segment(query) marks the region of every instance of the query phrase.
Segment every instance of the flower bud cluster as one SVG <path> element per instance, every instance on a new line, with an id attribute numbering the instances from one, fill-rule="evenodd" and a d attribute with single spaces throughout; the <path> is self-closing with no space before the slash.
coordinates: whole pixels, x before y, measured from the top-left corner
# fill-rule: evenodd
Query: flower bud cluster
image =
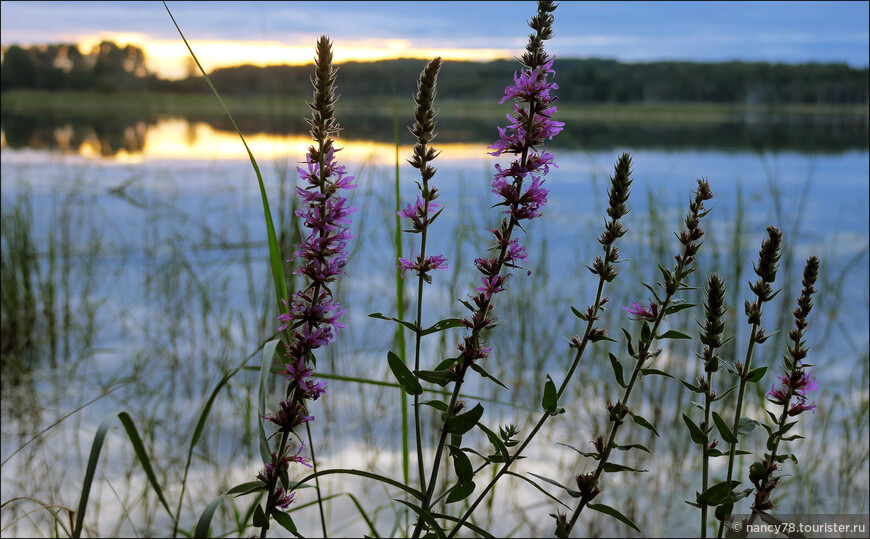
<path id="1" fill-rule="evenodd" d="M 421 248 L 424 252 L 410 259 L 398 258 L 398 267 L 402 269 L 402 276 L 408 270 L 413 270 L 427 282 L 431 282 L 430 271 L 447 267 L 447 258 L 443 255 L 425 255 L 425 233 L 429 226 L 440 214 L 441 210 L 431 215 L 429 214 L 440 206 L 433 201 L 438 197 L 438 188 L 430 187 L 428 182 L 437 171 L 430 163 L 441 153 L 428 144 L 436 137 L 435 128 L 436 110 L 434 104 L 436 92 L 437 76 L 442 65 L 442 58 L 436 57 L 427 64 L 420 76 L 415 97 L 415 123 L 409 129 L 417 140 L 413 148 L 413 157 L 407 161 L 421 173 L 421 182 L 416 182 L 421 192 L 414 205 L 408 204 L 404 210 L 398 212 L 399 216 L 410 220 L 412 228 L 405 231 L 413 233 L 423 233 L 424 238 L 421 242 Z"/>

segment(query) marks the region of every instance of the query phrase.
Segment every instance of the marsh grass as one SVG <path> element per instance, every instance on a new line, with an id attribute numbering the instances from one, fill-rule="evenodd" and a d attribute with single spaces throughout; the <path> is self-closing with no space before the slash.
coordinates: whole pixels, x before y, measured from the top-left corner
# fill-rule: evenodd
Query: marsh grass
<path id="1" fill-rule="evenodd" d="M 132 414 L 169 500 L 177 500 L 185 441 L 199 407 L 226 370 L 235 367 L 271 334 L 270 322 L 249 322 L 263 316 L 259 304 L 238 304 L 238 297 L 221 291 L 241 283 L 264 298 L 270 287 L 262 260 L 261 228 L 249 227 L 238 242 L 225 231 L 190 214 L 181 199 L 151 192 L 144 197 L 143 251 L 119 258 L 114 273 L 131 273 L 142 298 L 133 301 L 155 313 L 144 317 L 126 308 L 128 325 L 140 325 L 142 333 L 123 350 L 133 366 L 129 374 L 102 375 L 97 394 L 136 377 L 128 387 L 109 394 L 107 411 L 137 403 Z M 526 381 L 543 375 L 549 361 L 564 361 L 564 339 L 575 329 L 554 329 L 547 316 L 564 314 L 563 296 L 582 297 L 585 268 L 576 268 L 576 278 L 550 281 L 553 269 L 541 254 L 530 277 L 513 281 L 515 293 L 502 307 L 504 316 L 516 330 L 497 343 L 504 363 L 492 372 L 510 386 L 512 399 L 490 409 L 501 421 L 522 420 L 537 403 L 536 389 Z M 395 437 L 381 426 L 399 421 L 397 386 L 377 386 L 360 380 L 390 381 L 388 368 L 374 368 L 360 356 L 382 349 L 391 342 L 356 334 L 323 360 L 324 370 L 348 378 L 330 381 L 336 393 L 347 397 L 323 401 L 322 453 L 334 459 L 347 438 L 361 438 L 361 468 L 402 470 Z M 842 433 L 835 458 L 829 458 L 818 441 L 808 440 L 801 463 L 813 476 L 796 476 L 792 481 L 811 480 L 813 487 L 789 503 L 797 509 L 823 501 L 833 511 L 860 511 L 867 500 L 866 482 L 867 356 L 860 353 L 861 342 L 853 342 L 850 366 L 856 373 L 828 407 L 811 418 L 820 431 Z M 181 517 L 188 522 L 212 496 L 240 479 L 232 470 L 242 461 L 257 460 L 250 439 L 257 409 L 251 409 L 256 373 L 242 370 L 220 394 L 194 458 L 195 477 L 213 477 L 209 487 L 198 486 L 186 496 Z M 120 528 L 123 534 L 166 533 L 166 523 L 151 492 L 130 487 L 141 473 L 132 453 L 121 445 L 103 455 L 110 467 L 98 474 L 86 529 L 103 534 Z M 91 238 L 82 249 L 71 240 L 66 246 L 69 257 L 57 256 L 53 272 L 46 252 L 30 247 L 42 265 L 38 274 L 32 259 L 18 256 L 19 271 L 29 271 L 34 296 L 53 287 L 58 304 L 68 294 L 72 311 L 76 293 L 80 270 L 96 275 L 111 256 L 104 246 L 116 243 L 106 231 L 103 238 Z M 42 435 L 25 449 L 35 478 L 76 489 L 86 450 L 67 456 L 75 464 L 67 472 L 47 464 L 56 460 L 59 441 L 76 446 L 88 444 L 87 425 L 77 413 Z M 755 247 L 738 236 L 767 218 L 736 211 L 729 226 L 710 226 L 699 267 L 708 268 L 750 257 Z M 483 247 L 481 212 L 485 209 L 484 182 L 464 180 L 451 237 L 456 239 L 451 260 L 462 260 Z M 583 432 L 592 432 L 604 426 L 593 404 L 609 397 L 605 346 L 584 360 L 584 385 L 569 393 Z M 832 295 L 818 301 L 831 321 L 815 338 L 815 349 L 823 351 L 848 332 L 837 312 L 856 268 L 847 261 L 822 273 L 822 285 Z M 644 238 L 623 251 L 632 261 L 654 256 L 655 245 L 670 240 L 668 230 L 679 225 L 678 216 L 636 209 L 626 219 L 631 232 Z M 678 418 L 687 397 L 673 381 L 651 376 L 644 381 L 642 401 L 654 403 L 649 418 L 657 417 L 660 432 L 680 429 Z M 504 499 L 518 517 L 505 533 L 543 533 L 534 516 L 548 510 L 539 503 L 511 496 L 508 483 L 496 487 L 496 500 L 474 522 L 485 528 L 500 521 Z M 4 388 L 4 419 L 4 427 L 32 428 L 52 422 L 45 402 L 31 401 L 40 395 L 24 382 L 15 389 Z M 369 167 L 358 174 L 369 197 L 361 212 L 370 218 L 355 231 L 362 238 L 384 233 L 379 220 L 389 222 L 396 202 L 375 187 L 392 173 Z M 377 487 L 358 495 L 364 504 L 380 533 L 388 533 L 405 516 L 397 515 Z M 3 234 L 30 234 L 30 245 L 47 245 L 43 229 L 26 218 L 31 198 L 6 199 L 3 218 L 15 216 L 27 231 L 4 225 Z M 552 445 L 579 427 L 557 420 L 536 447 L 554 453 L 560 469 L 577 469 L 577 456 Z M 97 231 L 99 214 L 87 199 L 58 192 L 57 201 L 68 201 L 65 218 Z M 75 370 L 83 383 L 94 373 L 85 363 L 94 353 L 73 353 L 80 338 L 75 325 L 56 322 L 58 342 L 70 341 L 69 360 L 82 363 Z M 239 530 L 251 522 L 247 503 L 235 502 L 216 514 L 213 532 Z M 652 491 L 695 484 L 694 471 L 683 471 L 680 460 L 654 459 L 655 467 L 670 479 Z M 348 296 L 343 286 L 338 288 L 350 305 L 367 312 L 381 308 L 390 288 L 370 288 L 366 293 Z M 54 526 L 45 511 L 36 511 L 3 532 L 50 534 Z M 475 277 L 458 263 L 441 277 L 449 297 L 459 297 Z M 697 372 L 692 349 L 669 350 L 671 374 L 689 379 Z M 640 437 L 657 456 L 686 454 L 690 450 L 681 436 L 660 439 Z M 668 532 L 659 515 L 647 515 L 646 506 L 624 507 L 647 533 Z M 49 505 L 73 506 L 70 489 L 34 491 L 22 483 L 18 486 Z M 612 497 L 664 480 L 656 474 L 630 478 L 606 491 Z M 362 247 L 352 258 L 350 272 L 374 263 L 372 275 L 390 266 Z M 21 500 L 3 507 L 3 527 L 39 505 Z M 592 517 L 582 532 L 623 533 L 623 527 Z M 645 291 L 639 287 L 627 287 L 611 293 L 612 305 L 625 304 Z M 345 401 L 365 402 L 370 420 L 346 415 Z M 681 501 L 658 499 L 677 520 L 686 513 Z M 471 395 L 505 401 L 503 392 L 482 385 Z M 447 334 L 434 345 L 433 354 L 449 354 L 455 338 Z M 192 226 L 210 237 L 207 247 L 201 240 L 172 232 Z M 650 278 L 636 264 L 628 263 L 625 282 Z M 335 530 L 360 530 L 362 517 L 343 518 Z M 330 484 L 327 496 L 358 486 L 346 481 Z M 617 308 L 606 310 L 602 323 L 619 327 Z M 739 284 L 741 265 L 731 263 L 725 278 Z M 50 406 L 66 408 L 70 391 L 58 384 L 57 395 L 69 395 Z M 713 200 L 719 204 L 745 209 L 745 200 Z M 333 519 L 341 512 L 339 498 L 327 501 Z M 651 468 L 650 458 L 626 461 L 628 465 Z M 82 341 L 105 347 L 98 331 Z M 669 207 L 662 195 L 652 193 L 651 205 Z M 277 214 L 279 224 L 293 208 L 289 200 Z M 24 478 L 13 479 L 4 465 L 4 488 Z M 433 443 L 437 425 L 428 424 L 425 437 Z M 108 291 L 86 287 L 94 301 Z M 529 230 L 530 236 L 547 233 L 544 225 Z M 93 313 L 95 330 L 103 324 L 97 311 Z M 120 519 L 112 516 L 118 504 L 125 509 Z M 781 285 L 786 289 L 796 288 L 792 277 Z M 216 261 L 202 253 L 225 253 Z M 819 477 L 838 477 L 829 484 Z M 172 173 L 181 182 L 182 172 Z"/>
<path id="2" fill-rule="evenodd" d="M 188 535 L 207 502 L 247 477 L 258 464 L 255 443 L 257 368 L 247 364 L 274 334 L 276 305 L 262 306 L 273 290 L 263 258 L 262 213 L 250 209 L 255 221 L 218 206 L 219 219 L 208 220 L 192 209 L 190 200 L 155 191 L 135 192 L 127 203 L 143 212 L 141 252 L 119 258 L 109 290 L 137 288 L 142 295 L 111 313 L 124 327 L 120 340 L 105 337 L 98 306 L 106 293 L 104 268 L 110 249 L 127 250 L 104 227 L 99 209 L 106 198 L 86 198 L 74 187 L 63 187 L 48 240 L 38 234 L 30 195 L 3 202 L 3 304 L 5 349 L 6 316 L 17 316 L 10 341 L 28 358 L 18 372 L 34 375 L 15 384 L 22 396 L 10 401 L 4 384 L 4 418 L 15 417 L 16 428 L 46 423 L 38 414 L 36 382 L 45 352 L 53 369 L 58 346 L 72 376 L 52 388 L 64 397 L 52 403 L 59 409 L 85 401 L 68 387 L 70 381 L 96 388 L 111 401 L 90 416 L 129 408 L 170 504 L 180 507 L 180 534 Z M 579 262 L 567 276 L 549 260 L 548 224 L 536 222 L 527 229 L 537 248 L 531 276 L 515 279 L 499 311 L 510 327 L 495 342 L 493 374 L 511 386 L 510 398 L 493 385 L 468 384 L 467 398 L 490 402 L 488 422 L 518 421 L 527 432 L 540 399 L 536 384 L 554 364 L 568 363 L 564 338 L 577 330 L 552 323 L 571 319 L 569 305 L 586 302 L 588 274 Z M 318 455 L 335 464 L 408 478 L 405 453 L 394 430 L 406 408 L 381 356 L 400 335 L 372 335 L 362 331 L 351 335 L 321 359 L 322 378 L 330 379 L 334 397 L 319 404 Z M 846 377 L 845 388 L 812 419 L 821 433 L 839 432 L 844 439 L 831 460 L 821 437 L 806 444 L 796 480 L 810 483 L 804 494 L 781 500 L 796 510 L 821 506 L 843 513 L 867 508 L 867 345 L 837 311 L 856 266 L 866 260 L 867 246 L 822 276 L 823 304 L 830 321 L 814 349 L 845 348 L 863 377 Z M 75 414 L 36 438 L 28 448 L 27 469 L 45 485 L 63 484 L 69 488 L 40 491 L 40 501 L 4 500 L 3 532 L 70 533 L 43 508 L 72 508 L 95 422 Z M 680 497 L 659 496 L 658 492 L 691 492 L 698 470 L 684 470 L 683 461 L 692 450 L 683 435 L 659 438 L 640 430 L 635 439 L 653 450 L 653 456 L 630 456 L 625 464 L 653 471 L 620 479 L 606 491 L 650 535 L 669 534 L 687 513 Z M 139 465 L 124 438 L 110 433 L 84 526 L 87 533 L 162 534 L 172 527 L 151 490 L 144 488 Z M 776 204 L 771 216 L 750 216 L 740 188 L 734 200 L 713 199 L 712 205 L 734 203 L 733 221 L 710 224 L 692 286 L 700 288 L 709 268 L 720 268 L 732 286 L 731 314 L 743 304 L 746 266 L 756 247 L 748 231 L 762 230 L 764 223 L 785 221 L 786 244 L 781 288 L 794 292 L 804 203 L 791 223 L 788 211 Z M 671 200 L 686 195 L 648 187 L 645 206 L 627 216 L 630 243 L 623 252 L 630 260 L 601 323 L 614 331 L 624 323 L 619 307 L 648 294 L 638 283 L 655 280 L 654 268 L 639 261 L 667 259 L 682 216 Z M 430 303 L 455 315 L 455 299 L 462 298 L 477 277 L 469 261 L 486 248 L 488 171 L 461 173 L 454 225 L 448 232 L 451 266 Z M 583 359 L 583 382 L 569 392 L 569 406 L 579 425 L 558 417 L 533 448 L 554 457 L 548 462 L 525 461 L 519 471 L 580 469 L 579 457 L 553 444 L 607 428 L 599 405 L 616 394 L 608 381 L 607 346 L 600 346 Z M 324 478 L 324 506 L 333 534 L 368 532 L 372 526 L 395 537 L 407 529 L 408 515 L 380 488 L 331 475 Z M 395 210 L 402 197 L 380 186 L 397 186 L 401 172 L 378 170 L 364 162 L 355 173 L 365 194 L 355 218 L 355 235 L 377 245 L 403 250 L 395 235 Z M 383 278 L 396 270 L 388 256 L 357 243 L 347 273 L 365 275 L 364 286 L 336 288 L 341 303 L 360 313 L 406 307 L 400 280 Z M 539 524 L 550 504 L 518 494 L 525 483 L 513 478 L 500 486 L 471 522 L 512 536 L 549 534 Z M 299 240 L 293 173 L 296 155 L 275 161 L 269 195 L 277 215 L 275 245 L 286 255 Z M 649 376 L 639 390 L 645 415 L 663 431 L 681 433 L 680 415 L 690 398 L 676 381 Z M 228 498 L 214 516 L 212 533 L 244 535 L 251 525 L 253 504 Z M 692 379 L 698 372 L 692 343 L 676 342 L 662 356 L 674 378 Z M 129 368 L 96 372 L 92 365 L 105 341 Z M 599 222 L 577 231 L 576 261 L 590 259 Z M 595 516 L 584 523 L 583 534 L 633 534 L 630 529 Z M 449 357 L 459 336 L 447 330 L 432 340 L 432 357 Z M 292 513 L 309 530 L 316 530 L 318 506 L 310 500 Z M 4 470 L 4 483 L 28 492 L 34 488 L 27 477 Z M 746 347 L 738 316 L 727 325 L 736 330 L 730 355 Z M 67 467 L 57 465 L 58 441 L 76 447 Z M 440 425 L 432 418 L 422 433 L 427 447 L 434 446 Z M 197 444 L 189 438 L 207 403 L 212 403 Z M 769 166 L 767 195 L 777 200 L 784 194 Z M 282 263 L 285 289 L 295 289 L 292 263 Z M 788 293 L 773 311 L 780 321 L 788 319 Z M 692 327 L 692 316 L 686 312 L 674 314 L 674 326 Z M 185 181 L 184 169 L 160 172 L 179 184 Z M 241 240 L 220 221 L 241 222 Z M 348 512 L 348 492 L 357 493 L 357 511 Z M 748 397 L 752 406 L 764 405 L 762 390 Z M 644 502 L 629 494 L 642 490 L 653 494 Z M 838 477 L 834 493 L 823 478 Z M 90 231 L 89 242 L 78 244 L 83 229 Z M 190 107 L 216 108 L 201 99 Z M 701 304 L 700 292 L 694 291 L 688 301 Z M 470 437 L 469 445 L 479 447 L 486 440 Z M 280 390 L 276 381 L 269 380 L 270 395 Z M 132 273 L 132 283 L 117 276 Z M 191 477 L 181 475 L 190 463 Z"/>

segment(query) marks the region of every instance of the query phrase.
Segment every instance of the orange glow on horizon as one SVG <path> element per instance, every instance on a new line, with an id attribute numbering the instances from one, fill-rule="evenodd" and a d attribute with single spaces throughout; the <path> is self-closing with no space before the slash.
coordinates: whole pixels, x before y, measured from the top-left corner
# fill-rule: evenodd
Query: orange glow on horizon
<path id="1" fill-rule="evenodd" d="M 313 63 L 316 37 L 312 37 L 304 44 L 290 44 L 274 41 L 193 40 L 189 43 L 206 72 L 219 68 L 249 64 L 258 66 L 279 65 L 305 65 Z M 440 55 L 444 60 L 467 61 L 487 61 L 512 58 L 517 51 L 496 48 L 476 49 L 444 48 L 415 48 L 410 41 L 405 39 L 377 40 L 368 39 L 352 42 L 334 42 L 334 63 L 339 64 L 351 61 L 372 61 L 403 58 L 430 59 Z M 182 40 L 151 40 L 141 34 L 114 34 L 102 33 L 95 36 L 87 36 L 79 40 L 79 48 L 84 53 L 88 53 L 103 40 L 113 41 L 120 46 L 133 45 L 144 50 L 149 71 L 165 79 L 179 79 L 188 76 L 195 68 L 187 48 Z"/>

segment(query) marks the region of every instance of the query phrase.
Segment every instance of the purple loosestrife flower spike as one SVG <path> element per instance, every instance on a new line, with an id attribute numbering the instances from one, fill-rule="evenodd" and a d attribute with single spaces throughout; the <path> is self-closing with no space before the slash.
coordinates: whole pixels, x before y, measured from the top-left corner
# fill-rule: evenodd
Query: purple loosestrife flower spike
<path id="1" fill-rule="evenodd" d="M 474 289 L 478 294 L 472 297 L 478 308 L 471 320 L 464 319 L 463 324 L 473 330 L 473 339 L 479 339 L 479 331 L 493 325 L 494 321 L 488 314 L 494 294 L 503 291 L 511 273 L 501 274 L 503 268 L 518 267 L 517 261 L 527 258 L 526 248 L 511 236 L 515 226 L 523 227 L 520 222 L 540 217 L 550 191 L 544 187 L 544 177 L 555 164 L 553 154 L 535 149 L 561 131 L 564 124 L 551 119 L 557 108 L 551 105 L 557 99 L 553 92 L 559 85 L 547 79 L 556 72 L 553 68 L 554 58 L 543 51 L 543 42 L 552 37 L 553 12 L 556 6 L 551 2 L 539 2 L 538 14 L 528 23 L 535 32 L 531 35 L 522 63 L 525 69 L 514 75 L 513 84 L 508 86 L 500 103 L 513 100 L 514 115 L 507 115 L 509 122 L 507 127 L 498 127 L 499 139 L 489 147 L 491 155 L 514 154 L 514 160 L 507 166 L 495 165 L 496 172 L 491 185 L 493 193 L 501 199 L 495 206 L 505 206 L 507 218 L 503 219 L 501 226 L 490 230 L 495 240 L 493 249 L 498 255 L 476 259 L 475 264 L 481 273 L 484 286 Z M 480 342 L 473 346 L 464 341 L 462 345 L 466 350 L 482 350 Z"/>
<path id="2" fill-rule="evenodd" d="M 421 192 L 417 197 L 416 204 L 408 204 L 404 210 L 398 212 L 399 216 L 410 220 L 412 227 L 405 232 L 421 233 L 421 254 L 415 259 L 409 260 L 399 257 L 397 267 L 402 269 L 402 277 L 407 270 L 414 270 L 421 279 L 431 283 L 430 271 L 447 267 L 447 259 L 442 255 L 426 255 L 427 233 L 428 226 L 440 215 L 441 209 L 432 215 L 430 213 L 441 206 L 433 201 L 438 197 L 438 188 L 430 187 L 429 182 L 437 171 L 430 163 L 441 153 L 429 144 L 436 137 L 435 128 L 436 111 L 434 107 L 434 100 L 436 93 L 437 76 L 442 65 L 441 57 L 436 57 L 427 64 L 420 76 L 415 97 L 415 123 L 408 128 L 417 140 L 414 146 L 412 158 L 407 161 L 420 172 L 422 182 L 416 182 Z"/>
<path id="3" fill-rule="evenodd" d="M 552 155 L 535 149 L 560 132 L 564 124 L 551 119 L 557 108 L 550 106 L 556 98 L 551 92 L 559 87 L 547 78 L 554 73 L 553 58 L 544 52 L 543 42 L 552 37 L 553 12 L 556 7 L 553 2 L 541 1 L 538 5 L 538 13 L 528 24 L 534 30 L 522 60 L 524 67 L 522 73 L 514 76 L 514 84 L 507 86 L 503 101 L 514 100 L 514 115 L 508 115 L 509 123 L 506 128 L 498 128 L 499 140 L 489 147 L 491 155 L 514 154 L 515 160 L 505 169 L 498 164 L 491 188 L 503 200 L 495 205 L 507 206 L 501 226 L 493 232 L 496 242 L 492 249 L 498 253 L 489 257 L 476 259 L 475 264 L 481 273 L 484 286 L 476 288 L 471 302 L 463 303 L 473 311 L 471 319 L 465 318 L 460 322 L 472 331 L 458 343 L 460 353 L 450 368 L 457 377 L 444 421 L 449 421 L 457 412 L 455 407 L 466 371 L 476 360 L 488 357 L 492 347 L 482 346 L 480 332 L 494 325 L 489 313 L 492 307 L 493 295 L 503 290 L 510 273 L 502 274 L 503 267 L 514 267 L 517 259 L 525 255 L 524 246 L 513 244 L 511 236 L 515 227 L 522 228 L 521 221 L 538 217 L 547 199 L 548 191 L 543 185 L 545 176 L 554 164 Z M 447 438 L 447 430 L 442 429 L 421 508 L 424 513 L 429 511 L 437 480 L 441 458 Z M 417 521 L 412 538 L 419 538 L 424 523 L 422 518 Z"/>
<path id="4" fill-rule="evenodd" d="M 794 423 L 787 423 L 788 418 L 797 416 L 806 411 L 815 411 L 817 404 L 807 404 L 807 391 L 818 391 L 819 385 L 803 363 L 807 353 L 803 338 L 808 325 L 807 318 L 813 305 L 812 294 L 816 292 L 814 285 L 817 279 L 820 264 L 818 257 L 812 256 L 807 260 L 804 270 L 802 283 L 803 287 L 794 312 L 795 326 L 788 335 L 794 344 L 788 348 L 788 355 L 784 357 L 784 374 L 779 376 L 779 384 L 774 384 L 767 394 L 769 402 L 782 407 L 778 423 L 767 430 L 770 434 L 767 446 L 770 451 L 763 459 L 750 465 L 750 479 L 755 486 L 756 492 L 752 507 L 753 513 L 775 508 L 771 498 L 773 490 L 777 487 L 780 478 L 773 475 L 779 468 L 779 462 L 785 462 L 788 455 L 777 455 L 781 443 L 789 438 L 782 438 L 785 433 Z M 764 270 L 760 261 L 758 270 Z"/>
<path id="5" fill-rule="evenodd" d="M 296 273 L 307 278 L 307 284 L 293 295 L 290 302 L 284 301 L 288 312 L 279 315 L 280 329 L 289 333 L 285 347 L 285 370 L 280 373 L 290 381 L 286 396 L 275 412 L 264 418 L 276 425 L 281 435 L 278 452 L 272 454 L 272 461 L 258 477 L 268 484 L 269 492 L 265 514 L 271 515 L 272 511 L 286 509 L 296 496 L 277 487 L 277 469 L 285 469 L 290 461 L 311 468 L 307 458 L 300 456 L 301 447 L 294 456 L 285 456 L 290 434 L 298 437 L 297 428 L 314 420 L 308 409 L 307 401 L 317 400 L 326 390 L 326 385 L 313 379 L 315 363 L 314 350 L 328 345 L 335 340 L 339 329 L 346 327 L 337 320 L 345 312 L 333 298 L 329 285 L 341 278 L 348 261 L 347 242 L 353 237 L 349 234 L 350 216 L 355 210 L 339 192 L 354 188 L 353 177 L 347 175 L 345 167 L 337 163 L 334 138 L 338 136 L 339 126 L 334 117 L 336 69 L 332 67 L 332 44 L 326 36 L 321 36 L 316 47 L 313 100 L 309 105 L 312 111 L 311 118 L 306 120 L 314 143 L 308 149 L 304 165 L 297 168 L 300 180 L 306 185 L 295 189 L 304 204 L 295 213 L 309 230 L 294 254 L 299 267 Z M 262 535 L 268 528 L 268 520 L 263 526 Z"/>

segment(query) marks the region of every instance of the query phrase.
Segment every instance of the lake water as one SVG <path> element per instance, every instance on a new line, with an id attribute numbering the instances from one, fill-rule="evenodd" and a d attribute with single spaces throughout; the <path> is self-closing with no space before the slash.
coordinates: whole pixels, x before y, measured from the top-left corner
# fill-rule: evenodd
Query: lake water
<path id="1" fill-rule="evenodd" d="M 2 508 L 3 535 L 53 535 L 51 519 L 38 503 L 76 508 L 95 428 L 107 414 L 127 411 L 135 419 L 174 511 L 190 438 L 201 407 L 227 370 L 246 364 L 216 399 L 205 434 L 195 450 L 182 512 L 182 529 L 191 529 L 206 504 L 229 487 L 251 479 L 262 466 L 256 448 L 256 351 L 277 327 L 259 189 L 240 139 L 222 123 L 169 118 L 108 122 L 3 116 L 1 157 L 4 262 L 26 236 L 38 261 L 20 276 L 4 264 L 4 285 L 14 273 L 19 308 L 3 306 L 2 503 L 26 495 Z M 560 382 L 571 357 L 565 338 L 581 330 L 569 307 L 582 309 L 592 301 L 594 282 L 585 267 L 597 254 L 609 175 L 623 150 L 633 156 L 632 211 L 624 220 L 631 232 L 618 243 L 625 263 L 607 292 L 612 305 L 603 319 L 613 336 L 635 329 L 619 307 L 649 296 L 639 282 L 657 279 L 656 263 L 670 265 L 677 246 L 675 237 L 698 177 L 707 177 L 714 191 L 695 287 L 713 270 L 728 278 L 730 357 L 744 353 L 748 329 L 741 307 L 766 225 L 782 227 L 787 247 L 776 285 L 784 289 L 765 311 L 765 327 L 784 330 L 759 348 L 754 364 L 771 366 L 759 390 L 768 390 L 783 352 L 804 260 L 813 253 L 822 259 L 822 271 L 807 341 L 819 386 L 818 413 L 802 415 L 797 430 L 809 438 L 789 444 L 799 460 L 777 501 L 781 513 L 866 513 L 868 504 L 868 332 L 870 313 L 867 122 L 744 119 L 726 124 L 622 124 L 573 126 L 552 147 L 558 166 L 546 179 L 550 194 L 544 216 L 527 226 L 528 271 L 516 272 L 495 311 L 504 322 L 489 339 L 495 350 L 486 368 L 512 389 L 468 380 L 466 402 L 486 399 L 485 425 L 514 422 L 528 430 L 536 419 L 545 374 Z M 323 375 L 393 382 L 385 358 L 394 345 L 395 325 L 366 316 L 376 311 L 395 316 L 393 232 L 396 149 L 390 118 L 353 118 L 344 123 L 339 159 L 357 179 L 351 260 L 336 293 L 348 313 L 340 340 L 317 363 Z M 499 217 L 488 185 L 496 159 L 485 154 L 496 122 L 447 117 L 440 120 L 435 179 L 444 213 L 433 226 L 429 253 L 444 253 L 451 261 L 426 289 L 424 324 L 464 313 L 461 303 L 479 278 L 470 262 L 488 247 L 488 232 Z M 696 451 L 688 441 L 681 413 L 692 414 L 691 397 L 677 381 L 647 376 L 632 396 L 633 410 L 656 422 L 661 439 L 642 429 L 622 429 L 620 441 L 644 443 L 653 454 L 626 455 L 624 462 L 650 472 L 606 475 L 601 500 L 633 518 L 648 535 L 697 535 L 698 512 L 684 503 L 699 486 Z M 313 435 L 321 468 L 361 468 L 401 479 L 400 400 L 395 388 L 328 378 L 329 393 L 314 405 Z M 607 425 L 602 406 L 618 398 L 606 351 L 626 355 L 622 344 L 596 347 L 588 353 L 563 404 L 569 412 L 550 421 L 515 471 L 541 474 L 565 483 L 593 466 L 557 441 L 581 448 Z M 88 534 L 165 535 L 172 525 L 146 483 L 122 430 L 115 426 L 104 449 L 88 509 Z M 268 123 L 244 131 L 263 173 L 275 222 L 288 253 L 292 252 L 295 169 L 310 143 L 306 133 L 282 130 Z M 498 535 L 549 536 L 555 503 L 522 481 L 497 486 L 494 505 L 482 505 L 476 522 Z M 382 536 L 394 530 L 396 492 L 335 474 L 323 484 L 328 493 L 352 492 L 374 516 Z M 697 339 L 668 347 L 656 366 L 690 380 L 699 370 Z M 348 498 L 340 495 L 327 504 L 331 535 L 361 535 L 367 529 Z M 443 332 L 424 341 L 424 369 L 455 353 L 459 332 Z M 415 171 L 406 162 L 411 146 L 399 145 L 402 205 L 415 199 Z M 625 533 L 612 520 L 584 512 L 577 535 Z M 293 515 L 305 536 L 321 534 L 316 508 L 308 506 Z M 231 505 L 226 501 L 211 534 L 234 529 Z M 764 420 L 762 395 L 751 395 L 747 415 Z M 693 317 L 674 317 L 672 328 L 697 335 Z M 427 448 L 436 440 L 435 415 L 427 411 Z M 759 430 L 748 439 L 748 449 L 761 450 L 764 441 Z M 484 453 L 485 441 L 470 436 L 464 443 Z M 415 306 L 411 282 L 405 287 L 408 312 Z M 316 499 L 309 489 L 298 494 L 304 504 Z M 406 234 L 405 257 L 418 238 Z M 251 498 L 239 498 L 234 505 L 243 512 Z"/>

